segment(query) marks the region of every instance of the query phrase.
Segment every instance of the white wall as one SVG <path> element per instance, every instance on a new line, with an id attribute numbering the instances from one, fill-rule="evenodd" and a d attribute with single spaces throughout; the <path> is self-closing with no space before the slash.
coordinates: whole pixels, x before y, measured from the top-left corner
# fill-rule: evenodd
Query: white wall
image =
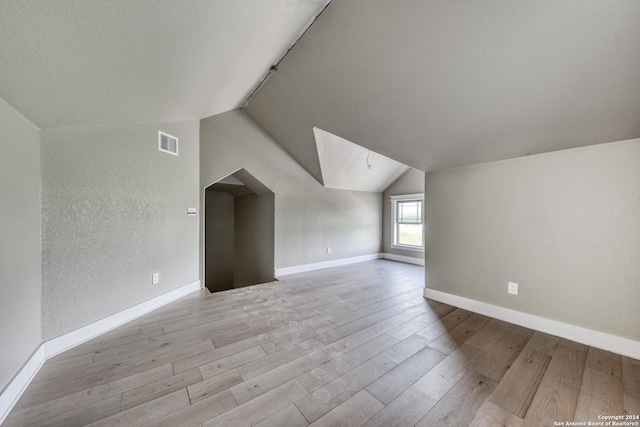
<path id="1" fill-rule="evenodd" d="M 63 128 L 42 130 L 43 288 L 43 338 L 48 340 L 197 280 L 199 276 L 198 251 L 199 218 L 187 215 L 187 207 L 198 207 L 198 169 L 199 121 L 169 123 Z M 179 156 L 159 152 L 157 146 L 157 130 L 164 131 L 179 138 Z M 160 284 L 152 285 L 151 276 L 156 272 L 160 272 Z"/>
<path id="2" fill-rule="evenodd" d="M 3 389 L 41 343 L 41 274 L 40 241 L 40 151 L 39 130 L 0 98 L 0 303 L 0 391 Z"/>
<path id="3" fill-rule="evenodd" d="M 327 189 L 323 187 L 257 124 L 241 110 L 236 110 L 202 120 L 200 133 L 201 137 L 200 165 L 201 171 L 201 196 L 206 187 L 239 169 L 243 168 L 275 193 L 275 267 L 280 268 L 376 253 L 380 252 L 381 230 L 381 195 L 374 193 Z M 327 247 L 332 247 L 332 254 L 327 254 Z"/>
<path id="4" fill-rule="evenodd" d="M 424 193 L 425 173 L 414 169 L 410 169 L 394 182 L 384 191 L 382 196 L 383 210 L 383 223 L 382 238 L 383 252 L 397 255 L 420 259 L 424 259 L 424 252 L 413 251 L 390 247 L 392 243 L 391 206 L 390 196 L 395 195 L 400 195 Z"/>
<path id="5" fill-rule="evenodd" d="M 435 172 L 427 174 L 425 187 L 427 235 L 426 257 L 426 287 L 433 289 L 633 340 L 640 341 L 640 181 L 640 139 L 636 139 Z M 519 296 L 507 295 L 507 281 L 519 282 Z"/>

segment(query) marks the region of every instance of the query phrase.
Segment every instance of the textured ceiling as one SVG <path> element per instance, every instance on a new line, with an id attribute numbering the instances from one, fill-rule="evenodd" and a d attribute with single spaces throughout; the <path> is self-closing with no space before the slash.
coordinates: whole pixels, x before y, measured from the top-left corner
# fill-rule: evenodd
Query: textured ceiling
<path id="1" fill-rule="evenodd" d="M 539 0 L 531 1 L 495 0 L 460 1 L 442 0 L 423 1 L 350 0 L 333 2 L 289 53 L 257 93 L 243 108 L 290 152 L 306 169 L 322 182 L 322 174 L 314 144 L 313 127 L 319 127 L 348 140 L 423 171 L 471 164 L 640 136 L 640 0 Z"/>
<path id="2" fill-rule="evenodd" d="M 329 0 L 1 0 L 0 5 L 0 97 L 41 128 L 98 124 L 153 122 L 199 119 L 238 107 L 274 63 L 278 61 L 313 17 L 323 9 Z"/>
<path id="3" fill-rule="evenodd" d="M 332 3 L 243 108 L 321 182 L 323 178 L 312 128 L 317 127 L 410 166 L 425 171 L 513 157 L 640 136 L 640 0 L 530 0 L 424 1 L 349 0 Z M 172 121 L 200 119 L 238 107 L 329 0 L 1 0 L 0 5 L 0 97 L 41 128 L 101 124 Z"/>
<path id="4" fill-rule="evenodd" d="M 322 175 L 323 185 L 328 188 L 373 192 L 382 192 L 407 171 L 409 167 L 330 133 L 317 128 L 313 128 Z"/>

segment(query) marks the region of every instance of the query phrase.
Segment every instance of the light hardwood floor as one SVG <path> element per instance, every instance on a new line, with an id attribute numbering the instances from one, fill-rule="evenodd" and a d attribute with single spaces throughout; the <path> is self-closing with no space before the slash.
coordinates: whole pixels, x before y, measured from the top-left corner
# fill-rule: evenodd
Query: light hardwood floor
<path id="1" fill-rule="evenodd" d="M 163 426 L 340 426 L 553 426 L 555 421 L 598 421 L 597 415 L 640 414 L 640 362 L 635 360 L 506 323 L 423 298 L 424 268 L 383 260 L 288 276 L 281 281 L 213 294 L 195 293 L 47 361 L 5 422 L 5 426 L 135 426 L 140 425 Z"/>

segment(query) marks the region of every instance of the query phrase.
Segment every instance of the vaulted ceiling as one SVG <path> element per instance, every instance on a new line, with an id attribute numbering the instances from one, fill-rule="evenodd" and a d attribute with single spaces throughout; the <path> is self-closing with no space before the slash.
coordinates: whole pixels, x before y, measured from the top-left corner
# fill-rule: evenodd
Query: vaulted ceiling
<path id="1" fill-rule="evenodd" d="M 640 137 L 640 0 L 478 0 L 474 1 L 430 0 L 385 1 L 379 0 L 333 1 L 244 108 L 319 180 L 321 175 L 314 146 L 314 126 L 423 171 L 458 166 L 604 142 Z"/>
<path id="2" fill-rule="evenodd" d="M 199 119 L 238 108 L 266 74 L 272 64 L 277 62 L 329 0 L 1 0 L 0 5 L 0 97 L 41 128 L 84 125 L 174 121 Z"/>
<path id="3" fill-rule="evenodd" d="M 322 184 L 328 188 L 373 192 L 382 192 L 410 169 L 408 166 L 386 157 L 318 128 L 313 128 L 322 176 Z"/>
<path id="4" fill-rule="evenodd" d="M 314 126 L 420 170 L 426 171 L 636 137 L 640 134 L 640 0 L 479 0 L 470 2 L 445 0 L 333 0 L 248 102 L 244 101 L 329 0 L 1 0 L 0 5 L 0 96 L 40 128 L 102 124 L 173 121 L 203 118 L 241 106 L 309 171 L 322 182 L 322 173 L 314 137 Z"/>

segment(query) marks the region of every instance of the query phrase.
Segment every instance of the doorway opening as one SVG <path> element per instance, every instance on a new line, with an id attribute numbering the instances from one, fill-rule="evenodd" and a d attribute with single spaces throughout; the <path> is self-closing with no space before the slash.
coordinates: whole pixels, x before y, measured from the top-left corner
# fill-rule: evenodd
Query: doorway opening
<path id="1" fill-rule="evenodd" d="M 274 218 L 275 200 L 274 193 L 244 169 L 240 170 L 205 188 L 204 215 L 204 243 L 205 285 L 209 291 L 214 292 L 274 281 Z"/>

